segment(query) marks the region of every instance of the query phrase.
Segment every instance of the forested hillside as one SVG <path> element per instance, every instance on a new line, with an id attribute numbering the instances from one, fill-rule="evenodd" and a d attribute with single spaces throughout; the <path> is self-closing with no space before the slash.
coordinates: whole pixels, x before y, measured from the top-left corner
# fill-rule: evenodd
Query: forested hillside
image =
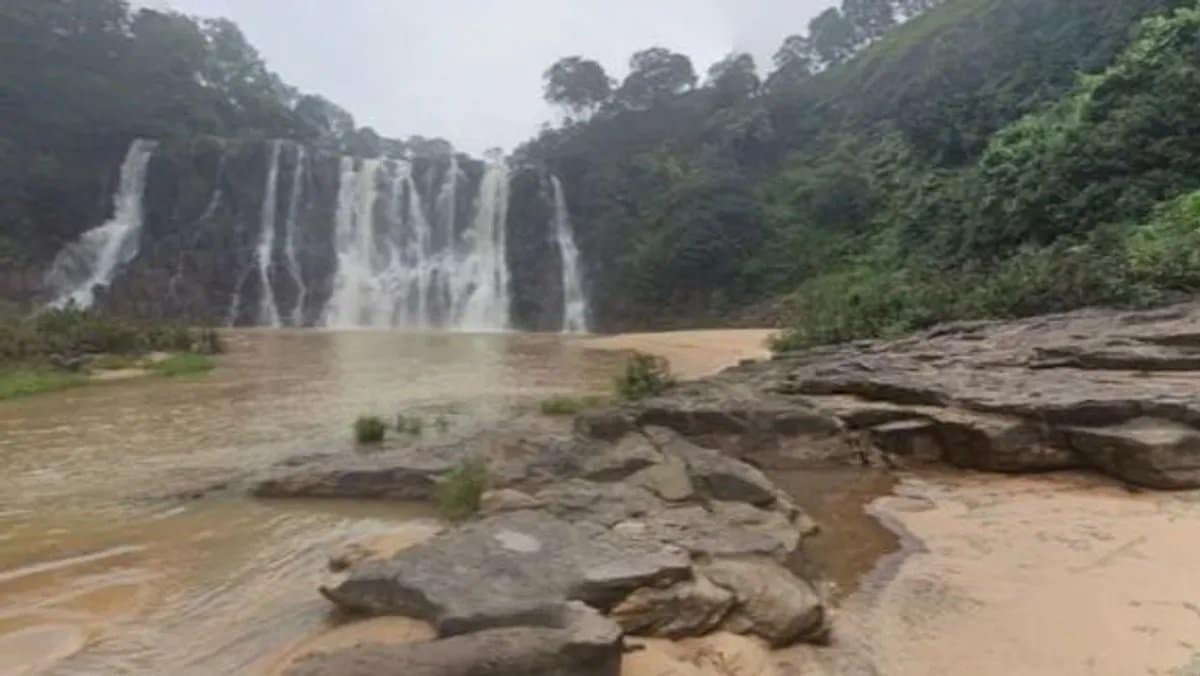
<path id="1" fill-rule="evenodd" d="M 714 67 L 700 88 L 687 58 L 657 49 L 634 56 L 631 75 L 617 87 L 598 87 L 597 66 L 582 58 L 565 60 L 547 72 L 547 98 L 571 106 L 577 120 L 543 133 L 520 152 L 528 161 L 545 162 L 566 178 L 600 312 L 615 323 L 719 322 L 765 299 L 784 297 L 793 328 L 780 347 L 897 333 L 941 320 L 1054 311 L 1091 303 L 1145 304 L 1195 289 L 1194 202 L 1183 195 L 1200 187 L 1198 156 L 1200 14 L 1192 2 L 1154 0 L 948 0 L 939 6 L 849 1 L 813 21 L 808 33 L 786 40 L 766 81 L 759 83 L 748 55 L 735 54 Z"/>
<path id="2" fill-rule="evenodd" d="M 546 222 L 548 174 L 560 177 L 580 251 L 594 328 L 650 328 L 783 319 L 791 328 L 779 347 L 888 335 L 950 319 L 1024 315 L 1094 304 L 1149 305 L 1200 289 L 1200 68 L 1200 9 L 1193 0 L 844 0 L 783 42 L 772 64 L 756 64 L 748 54 L 734 53 L 700 73 L 688 56 L 652 46 L 632 56 L 628 75 L 618 82 L 585 55 L 563 58 L 545 71 L 545 96 L 569 117 L 514 151 L 513 164 L 538 171 L 515 174 L 509 249 L 552 262 L 551 248 L 521 220 Z M 12 269 L 39 271 L 64 243 L 109 215 L 116 167 L 133 137 L 184 141 L 206 136 L 291 139 L 316 149 L 368 157 L 452 153 L 441 139 L 389 140 L 356 125 L 351 114 L 319 96 L 303 95 L 279 80 L 233 23 L 132 8 L 122 0 L 9 0 L 0 8 L 0 293 Z M 514 283 L 524 301 L 546 286 L 548 265 Z M 34 292 L 31 272 L 23 283 L 26 299 Z"/>
<path id="3" fill-rule="evenodd" d="M 383 139 L 370 129 L 358 129 L 351 114 L 319 96 L 301 94 L 274 74 L 235 24 L 225 19 L 196 19 L 173 13 L 133 8 L 123 0 L 6 0 L 0 4 L 0 192 L 0 269 L 43 261 L 83 229 L 104 219 L 110 210 L 115 170 L 133 138 L 183 139 L 206 135 L 249 138 L 286 138 L 321 147 L 372 156 L 407 144 Z M 448 150 L 446 141 L 412 138 L 408 145 Z"/>

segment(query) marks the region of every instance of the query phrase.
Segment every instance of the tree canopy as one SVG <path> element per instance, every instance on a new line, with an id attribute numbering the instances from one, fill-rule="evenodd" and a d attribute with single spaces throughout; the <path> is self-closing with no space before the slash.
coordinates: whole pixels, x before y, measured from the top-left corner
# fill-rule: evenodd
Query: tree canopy
<path id="1" fill-rule="evenodd" d="M 659 47 L 653 47 L 638 52 L 630 58 L 630 71 L 617 92 L 618 99 L 626 106 L 634 108 L 647 108 L 670 97 L 681 93 L 695 86 L 697 79 L 691 60 L 687 56 Z"/>
<path id="2" fill-rule="evenodd" d="M 603 68 L 598 62 L 578 56 L 571 56 L 559 60 L 544 72 L 544 97 L 547 102 L 565 107 L 577 116 L 588 115 L 612 96 L 612 82 Z"/>

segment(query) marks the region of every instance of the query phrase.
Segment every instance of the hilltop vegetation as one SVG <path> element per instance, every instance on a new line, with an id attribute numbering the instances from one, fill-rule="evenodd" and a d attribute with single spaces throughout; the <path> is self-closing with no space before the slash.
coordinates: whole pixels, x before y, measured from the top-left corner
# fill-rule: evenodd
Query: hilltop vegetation
<path id="1" fill-rule="evenodd" d="M 366 155 L 403 152 L 449 153 L 452 147 L 444 140 L 413 137 L 405 141 L 382 138 L 370 128 L 357 128 L 353 115 L 322 97 L 299 92 L 271 71 L 235 23 L 225 19 L 203 19 L 132 6 L 124 0 L 6 0 L 0 4 L 0 142 L 0 270 L 44 261 L 89 224 L 101 223 L 108 213 L 114 170 L 133 138 L 184 139 L 202 136 L 288 138 L 325 148 Z"/>
<path id="2" fill-rule="evenodd" d="M 566 57 L 547 68 L 545 96 L 570 116 L 516 150 L 517 163 L 552 171 L 564 181 L 596 325 L 604 328 L 681 326 L 781 319 L 791 328 L 778 344 L 781 349 L 906 331 L 947 319 L 1026 315 L 1094 304 L 1147 305 L 1196 292 L 1200 277 L 1193 254 L 1200 209 L 1200 42 L 1196 0 L 845 0 L 784 41 L 769 68 L 738 52 L 702 69 L 684 55 L 653 45 L 632 55 L 629 72 L 619 83 L 585 55 Z M 304 95 L 279 80 L 232 22 L 138 9 L 121 0 L 12 0 L 0 9 L 0 271 L 43 264 L 63 242 L 104 217 L 113 169 L 134 136 L 174 139 L 209 135 L 288 138 L 336 151 L 370 156 L 453 152 L 441 139 L 390 140 L 356 126 L 352 115 L 319 96 Z"/>
<path id="3" fill-rule="evenodd" d="M 789 38 L 776 57 L 776 69 L 760 84 L 745 66 L 748 55 L 732 55 L 712 70 L 705 86 L 694 88 L 680 75 L 651 102 L 625 95 L 629 80 L 575 121 L 545 132 L 521 151 L 526 160 L 545 163 L 565 177 L 584 250 L 607 267 L 590 271 L 605 321 L 717 323 L 745 305 L 783 296 L 792 327 L 779 348 L 897 333 L 952 318 L 1024 315 L 1096 303 L 1147 304 L 1196 290 L 1191 262 L 1181 240 L 1194 237 L 1198 143 L 1197 11 L 1192 3 L 1172 1 L 952 0 L 935 7 L 891 7 L 892 18 L 924 12 L 912 19 L 863 22 L 860 2 L 846 1 L 840 30 L 827 13 L 813 22 L 808 34 Z M 867 16 L 888 15 L 881 0 Z M 831 49 L 832 37 L 854 35 Z"/>

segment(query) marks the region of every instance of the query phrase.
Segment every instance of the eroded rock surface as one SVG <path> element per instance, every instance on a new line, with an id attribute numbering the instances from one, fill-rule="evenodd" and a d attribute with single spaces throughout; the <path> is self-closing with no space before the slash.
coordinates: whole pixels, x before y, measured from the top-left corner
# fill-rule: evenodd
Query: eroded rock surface
<path id="1" fill-rule="evenodd" d="M 1136 485 L 1157 488 L 1200 487 L 1200 304 L 1149 312 L 1124 313 L 1095 310 L 1009 322 L 976 322 L 945 325 L 898 341 L 861 343 L 781 356 L 771 362 L 743 365 L 709 379 L 688 383 L 620 413 L 629 424 L 662 426 L 765 467 L 786 468 L 868 462 L 893 465 L 940 461 L 962 467 L 1001 472 L 1022 472 L 1089 467 Z M 592 414 L 614 428 L 614 412 Z"/>

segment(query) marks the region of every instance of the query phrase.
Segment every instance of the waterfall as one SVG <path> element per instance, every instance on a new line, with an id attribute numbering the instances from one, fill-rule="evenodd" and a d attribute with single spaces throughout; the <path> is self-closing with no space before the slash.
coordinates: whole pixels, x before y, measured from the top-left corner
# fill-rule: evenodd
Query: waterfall
<path id="1" fill-rule="evenodd" d="M 326 308 L 324 322 L 326 326 L 417 329 L 497 330 L 507 328 L 509 317 L 509 276 L 507 264 L 506 227 L 508 196 L 508 167 L 501 161 L 492 162 L 484 173 L 469 229 L 459 233 L 459 185 L 467 179 L 456 158 L 451 158 L 428 216 L 409 162 L 342 159 L 335 228 L 337 267 L 333 293 Z"/>
<path id="2" fill-rule="evenodd" d="M 308 290 L 305 285 L 296 250 L 297 221 L 302 204 L 307 156 L 305 147 L 297 145 L 295 165 L 291 181 L 291 191 L 285 228 L 285 257 L 290 275 L 297 288 L 296 302 L 291 317 L 292 326 L 304 326 L 303 312 Z"/>
<path id="3" fill-rule="evenodd" d="M 56 294 L 51 305 L 61 307 L 73 302 L 84 309 L 94 303 L 94 287 L 110 285 L 118 268 L 136 257 L 139 251 L 143 219 L 143 197 L 145 191 L 148 165 L 156 145 L 153 141 L 138 139 L 131 144 L 120 170 L 119 187 L 114 196 L 114 213 L 110 220 L 99 226 L 87 231 L 57 254 L 46 276 L 46 286 Z"/>
<path id="4" fill-rule="evenodd" d="M 579 267 L 579 252 L 575 241 L 563 187 L 557 176 L 551 176 L 554 205 L 554 228 L 562 262 L 561 266 L 563 297 L 563 324 L 562 329 L 564 333 L 588 332 L 587 303 L 581 283 Z"/>
<path id="5" fill-rule="evenodd" d="M 278 328 L 281 324 L 278 309 L 270 276 L 270 270 L 276 234 L 276 225 L 279 163 L 281 152 L 282 142 L 277 140 L 271 143 L 270 159 L 260 216 L 260 226 L 259 239 L 256 255 L 260 286 L 258 319 L 260 324 Z"/>
<path id="6" fill-rule="evenodd" d="M 362 160 L 359 167 L 353 158 L 343 156 L 340 166 L 340 180 L 335 219 L 335 243 L 337 267 L 333 293 L 326 308 L 326 324 L 335 327 L 376 326 L 379 319 L 376 314 L 380 292 L 379 281 L 372 265 L 372 255 L 374 251 L 374 208 L 378 191 L 378 173 L 383 164 L 378 160 Z"/>
<path id="7" fill-rule="evenodd" d="M 463 300 L 456 312 L 456 328 L 475 330 L 500 329 L 507 328 L 510 308 L 508 267 L 507 262 L 507 221 L 509 190 L 509 170 L 503 160 L 498 159 L 489 165 L 482 180 L 477 200 L 473 226 L 468 235 L 468 255 L 451 278 L 456 284 L 455 298 Z"/>

